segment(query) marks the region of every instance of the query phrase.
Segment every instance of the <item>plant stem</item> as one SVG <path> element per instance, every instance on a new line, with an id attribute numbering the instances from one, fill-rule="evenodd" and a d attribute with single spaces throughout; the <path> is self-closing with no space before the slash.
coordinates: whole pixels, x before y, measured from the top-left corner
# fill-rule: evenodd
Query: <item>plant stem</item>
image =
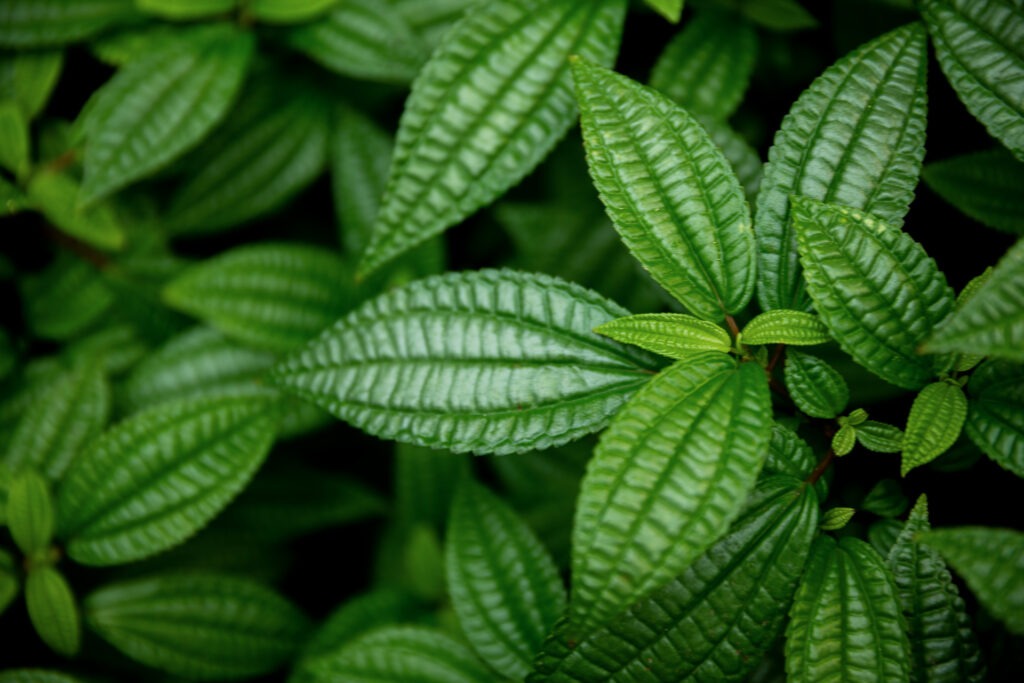
<path id="1" fill-rule="evenodd" d="M 725 320 L 734 339 L 738 337 L 740 333 L 740 330 L 735 320 L 732 315 L 726 313 Z"/>
<path id="2" fill-rule="evenodd" d="M 836 456 L 832 448 L 830 447 L 823 459 L 818 464 L 806 480 L 808 484 L 812 485 L 815 484 L 828 468 Z"/>

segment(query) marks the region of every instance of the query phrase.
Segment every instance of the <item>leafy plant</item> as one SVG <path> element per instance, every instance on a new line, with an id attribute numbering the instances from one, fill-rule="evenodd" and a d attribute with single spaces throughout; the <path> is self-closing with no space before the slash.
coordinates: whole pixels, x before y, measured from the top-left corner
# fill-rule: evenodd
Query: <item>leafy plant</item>
<path id="1" fill-rule="evenodd" d="M 7 219 L 0 277 L 8 293 L 0 336 L 0 683 L 118 680 L 246 680 L 419 682 L 946 681 L 1017 680 L 1024 672 L 1024 531 L 1015 517 L 1024 475 L 1024 249 L 1019 181 L 1024 177 L 1024 8 L 1019 0 L 832 1 L 808 8 L 792 0 L 356 0 L 0 0 L 0 197 Z"/>

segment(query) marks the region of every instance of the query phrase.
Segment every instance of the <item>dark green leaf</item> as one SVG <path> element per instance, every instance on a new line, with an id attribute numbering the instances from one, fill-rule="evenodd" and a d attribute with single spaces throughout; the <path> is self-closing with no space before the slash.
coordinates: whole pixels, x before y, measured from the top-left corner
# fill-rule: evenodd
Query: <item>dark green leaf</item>
<path id="1" fill-rule="evenodd" d="M 61 252 L 48 268 L 23 280 L 21 288 L 27 321 L 33 333 L 45 339 L 66 340 L 84 331 L 96 322 L 114 304 L 114 296 L 93 265 L 66 252 Z"/>
<path id="2" fill-rule="evenodd" d="M 432 50 L 457 21 L 462 18 L 468 8 L 474 4 L 477 0 L 433 0 L 427 3 L 420 0 L 391 0 L 410 26 L 425 40 Z"/>
<path id="3" fill-rule="evenodd" d="M 0 547 L 0 617 L 18 594 L 20 587 L 14 558 L 5 550 Z M 5 502 L 0 496 L 0 506 L 4 506 Z M 5 680 L 2 673 L 0 675 L 0 682 Z"/>
<path id="4" fill-rule="evenodd" d="M 443 531 L 448 523 L 450 506 L 460 481 L 469 473 L 468 457 L 406 444 L 395 444 L 395 517 L 398 524 L 408 529 L 418 523 L 426 523 L 439 533 Z"/>
<path id="5" fill-rule="evenodd" d="M 901 475 L 905 476 L 912 469 L 933 460 L 951 447 L 959 436 L 968 411 L 967 400 L 960 386 L 952 380 L 931 383 L 917 395 L 912 406 L 903 440 Z"/>
<path id="6" fill-rule="evenodd" d="M 371 119 L 353 109 L 346 107 L 340 110 L 336 118 L 331 153 L 333 195 L 341 229 L 341 241 L 347 251 L 353 254 L 360 254 L 368 242 L 386 185 L 393 146 L 392 138 Z"/>
<path id="7" fill-rule="evenodd" d="M 405 543 L 402 549 L 400 584 L 404 585 L 412 595 L 428 603 L 437 603 L 445 596 L 444 557 L 441 542 L 437 532 L 431 527 L 423 523 L 415 525 L 406 531 Z"/>
<path id="8" fill-rule="evenodd" d="M 866 511 L 885 517 L 897 517 L 905 511 L 909 504 L 907 497 L 903 493 L 900 483 L 892 479 L 883 479 L 870 490 L 861 503 L 860 508 Z M 857 426 L 858 437 L 863 426 Z"/>
<path id="9" fill-rule="evenodd" d="M 770 396 L 764 370 L 755 363 L 740 364 L 725 354 L 707 352 L 676 363 L 645 386 L 617 415 L 599 443 L 582 484 L 573 534 L 573 599 L 570 611 L 574 626 L 582 632 L 601 624 L 685 569 L 720 536 L 737 515 L 760 470 L 766 454 L 771 428 Z"/>
<path id="10" fill-rule="evenodd" d="M 777 423 L 773 423 L 767 456 L 763 468 L 762 475 L 781 474 L 788 475 L 797 479 L 806 479 L 814 470 L 818 461 L 809 445 L 795 432 Z M 827 473 L 815 483 L 814 487 L 821 502 L 826 499 L 828 491 L 828 478 Z"/>
<path id="11" fill-rule="evenodd" d="M 79 183 L 68 174 L 45 171 L 34 174 L 27 188 L 28 199 L 32 206 L 44 214 L 49 222 L 69 235 L 101 249 L 118 251 L 124 247 L 127 239 L 126 232 L 113 205 L 106 201 L 83 208 L 78 205 Z"/>
<path id="12" fill-rule="evenodd" d="M 785 382 L 791 398 L 800 410 L 813 417 L 829 419 L 834 418 L 844 410 L 849 400 L 849 389 L 842 375 L 823 360 L 815 356 L 789 349 L 786 354 L 785 369 Z"/>
<path id="13" fill-rule="evenodd" d="M 239 0 L 136 0 L 137 5 L 141 11 L 170 20 L 185 20 L 226 15 L 234 9 Z"/>
<path id="14" fill-rule="evenodd" d="M 944 199 L 968 216 L 988 226 L 1024 236 L 1024 198 L 1018 190 L 1024 186 L 1024 165 L 1003 149 L 993 149 L 943 160 L 925 166 L 922 175 L 928 185 Z"/>
<path id="15" fill-rule="evenodd" d="M 711 139 L 721 150 L 733 169 L 743 189 L 749 203 L 754 203 L 762 179 L 763 165 L 758 152 L 738 133 L 725 122 L 703 119 L 701 123 Z"/>
<path id="16" fill-rule="evenodd" d="M 0 47 L 17 49 L 53 46 L 83 40 L 113 25 L 133 20 L 139 15 L 132 0 L 0 0 Z"/>
<path id="17" fill-rule="evenodd" d="M 80 683 L 80 679 L 74 678 L 68 675 L 54 671 L 47 671 L 39 669 L 24 669 L 12 670 L 14 669 L 0 672 L 0 683 Z"/>
<path id="18" fill-rule="evenodd" d="M 965 430 L 969 438 L 991 458 L 1003 467 L 1024 478 L 1024 366 L 1003 361 L 988 361 L 974 372 L 968 385 L 970 396 L 968 416 L 965 425 Z"/>
<path id="19" fill-rule="evenodd" d="M 653 352 L 675 359 L 682 359 L 704 351 L 730 352 L 732 342 L 727 332 L 718 325 L 686 314 L 662 314 L 640 314 L 614 320 L 599 326 L 593 331 L 623 343 L 632 344 Z"/>
<path id="20" fill-rule="evenodd" d="M 742 341 L 747 344 L 763 345 L 767 344 L 814 345 L 828 343 L 831 338 L 825 325 L 815 316 L 807 312 L 782 309 L 774 309 L 758 315 L 744 327 Z"/>
<path id="21" fill-rule="evenodd" d="M 9 100 L 16 102 L 27 120 L 31 120 L 37 116 L 44 107 L 60 75 L 64 61 L 63 52 L 58 50 L 40 51 L 22 51 L 0 55 L 0 101 Z"/>
<path id="22" fill-rule="evenodd" d="M 900 452 L 903 448 L 903 432 L 895 426 L 875 421 L 868 420 L 857 426 L 856 433 L 857 440 L 866 448 L 875 452 L 888 453 Z"/>
<path id="23" fill-rule="evenodd" d="M 854 516 L 856 512 L 855 508 L 845 507 L 835 507 L 824 512 L 822 516 L 819 528 L 824 531 L 834 531 L 844 528 Z"/>
<path id="24" fill-rule="evenodd" d="M 52 650 L 67 657 L 73 656 L 79 650 L 81 642 L 81 632 L 80 617 L 73 593 L 63 576 L 54 568 L 45 566 L 36 568 L 29 572 L 25 584 L 25 595 L 29 617 L 39 636 Z"/>
<path id="25" fill-rule="evenodd" d="M 337 4 L 351 5 L 352 3 L 347 0 L 340 4 L 338 0 L 248 0 L 245 8 L 248 13 L 257 20 L 269 23 L 298 23 L 311 20 L 322 14 Z"/>
<path id="26" fill-rule="evenodd" d="M 12 478 L 7 493 L 6 516 L 11 535 L 20 550 L 27 556 L 33 556 L 48 548 L 53 537 L 55 528 L 55 510 L 48 482 L 39 473 L 32 469 L 25 469 Z"/>
<path id="27" fill-rule="evenodd" d="M 738 5 L 741 10 L 749 19 L 770 29 L 782 31 L 787 31 L 811 28 L 817 25 L 817 20 L 796 0 L 739 0 Z"/>
<path id="28" fill-rule="evenodd" d="M 20 179 L 25 177 L 28 173 L 30 165 L 30 149 L 28 121 L 18 104 L 12 101 L 0 101 L 0 167 L 5 168 Z"/>
<path id="29" fill-rule="evenodd" d="M 881 556 L 887 556 L 898 538 L 905 523 L 892 519 L 883 519 L 874 523 L 869 527 L 868 536 L 871 544 Z"/>

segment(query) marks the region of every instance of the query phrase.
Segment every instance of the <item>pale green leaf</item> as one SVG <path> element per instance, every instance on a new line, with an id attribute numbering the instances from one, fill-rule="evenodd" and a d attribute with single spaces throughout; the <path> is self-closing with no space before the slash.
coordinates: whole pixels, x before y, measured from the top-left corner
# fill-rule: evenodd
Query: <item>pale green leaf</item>
<path id="1" fill-rule="evenodd" d="M 410 528 L 418 523 L 426 523 L 439 533 L 444 531 L 448 522 L 451 503 L 460 482 L 464 477 L 469 476 L 470 464 L 467 456 L 454 454 L 432 449 L 400 443 L 395 445 L 394 494 L 395 520 L 401 527 Z"/>
<path id="2" fill-rule="evenodd" d="M 1019 0 L 923 0 L 920 4 L 922 14 L 930 32 L 940 66 L 967 109 L 987 128 L 988 132 L 1024 162 L 1024 101 L 1021 97 L 1024 79 L 1024 7 Z"/>
<path id="3" fill-rule="evenodd" d="M 900 452 L 903 448 L 903 432 L 897 427 L 884 423 L 869 420 L 856 427 L 856 436 L 861 445 L 870 450 L 883 453 L 893 453 Z"/>
<path id="4" fill-rule="evenodd" d="M 909 505 L 909 501 L 902 491 L 902 487 L 898 481 L 891 479 L 882 479 L 866 495 L 860 505 L 860 509 L 885 517 L 896 517 L 903 514 Z M 858 425 L 857 429 L 858 435 L 862 428 Z"/>
<path id="5" fill-rule="evenodd" d="M 461 628 L 480 657 L 499 674 L 519 680 L 530 672 L 534 654 L 539 650 L 546 636 L 566 607 L 566 590 L 551 557 L 522 520 L 499 498 L 484 487 L 467 478 L 460 486 L 453 502 L 446 540 L 445 562 L 449 594 Z"/>
<path id="6" fill-rule="evenodd" d="M 645 0 L 648 5 L 672 23 L 678 23 L 681 17 L 684 3 L 684 0 Z"/>
<path id="7" fill-rule="evenodd" d="M 790 612 L 785 648 L 787 681 L 794 683 L 819 683 L 823 681 L 865 681 L 908 682 L 910 678 L 910 649 L 893 579 L 883 559 L 871 546 L 853 537 L 844 537 L 838 543 L 826 535 L 817 539 Z"/>
<path id="8" fill-rule="evenodd" d="M 0 175 L 0 217 L 17 213 L 28 206 L 28 202 L 21 189 Z"/>
<path id="9" fill-rule="evenodd" d="M 307 341 L 336 320 L 350 308 L 353 302 L 354 281 L 348 265 L 331 250 L 299 243 L 269 242 L 242 245 L 190 267 L 164 287 L 161 297 L 173 308 L 191 314 L 223 332 L 227 336 L 254 347 L 277 351 L 289 350 Z"/>
<path id="10" fill-rule="evenodd" d="M 28 173 L 30 165 L 30 147 L 28 121 L 20 106 L 15 101 L 0 101 L 0 167 L 5 168 L 17 177 L 24 178 Z"/>
<path id="11" fill-rule="evenodd" d="M 72 656 L 78 652 L 81 642 L 81 628 L 80 617 L 75 599 L 70 587 L 62 575 L 52 567 L 45 566 L 36 568 L 29 572 L 25 582 L 25 596 L 30 619 L 40 638 L 54 651 L 67 657 Z"/>
<path id="12" fill-rule="evenodd" d="M 831 443 L 832 450 L 836 456 L 843 456 L 849 454 L 856 444 L 856 431 L 855 427 L 848 425 L 842 425 L 838 431 L 833 436 Z"/>
<path id="13" fill-rule="evenodd" d="M 833 531 L 841 529 L 846 526 L 855 514 L 856 509 L 848 507 L 835 507 L 824 512 L 822 516 L 819 528 L 824 531 Z"/>
<path id="14" fill-rule="evenodd" d="M 917 23 L 890 32 L 847 55 L 823 73 L 794 104 L 775 137 L 757 200 L 756 231 L 759 246 L 758 299 L 763 309 L 783 308 L 806 309 L 808 302 L 801 276 L 795 229 L 790 218 L 790 195 L 799 195 L 860 209 L 898 227 L 910 204 L 924 153 L 926 105 L 926 44 L 924 31 Z"/>
<path id="15" fill-rule="evenodd" d="M 1017 361 L 1024 361 L 1024 238 L 1009 249 L 996 266 L 991 275 L 970 299 L 940 327 L 926 345 L 926 350 L 933 352 L 958 351 L 963 353 L 980 354 Z"/>
<path id="16" fill-rule="evenodd" d="M 970 396 L 968 416 L 964 427 L 968 437 L 992 459 L 1007 470 L 1024 478 L 1024 366 L 1003 361 L 989 361 L 977 369 L 972 376 L 968 388 Z"/>
<path id="17" fill-rule="evenodd" d="M 582 632 L 598 626 L 682 571 L 722 535 L 739 512 L 747 493 L 753 486 L 767 452 L 771 429 L 770 399 L 765 371 L 755 363 L 739 363 L 724 354 L 708 352 L 680 361 L 658 375 L 619 412 L 600 441 L 581 486 L 573 535 L 573 595 L 570 610 L 574 626 Z"/>
<path id="18" fill-rule="evenodd" d="M 656 681 L 742 681 L 777 637 L 809 551 L 817 523 L 817 501 L 809 488 L 786 476 L 761 481 L 746 508 L 729 533 L 709 549 L 693 565 L 648 598 L 637 603 L 608 624 L 577 639 L 564 621 L 546 643 L 530 682 L 573 683 L 652 683 Z"/>
<path id="19" fill-rule="evenodd" d="M 93 265 L 66 252 L 60 252 L 50 266 L 41 272 L 26 277 L 22 282 L 21 289 L 26 316 L 30 328 L 34 334 L 45 339 L 66 340 L 82 332 L 95 323 L 114 304 L 114 295 Z"/>
<path id="20" fill-rule="evenodd" d="M 868 530 L 868 537 L 872 546 L 882 556 L 887 557 L 898 537 L 905 523 L 892 519 L 882 519 L 871 525 Z"/>
<path id="21" fill-rule="evenodd" d="M 166 19 L 175 20 L 187 20 L 227 15 L 238 5 L 237 0 L 135 0 L 140 11 Z"/>
<path id="22" fill-rule="evenodd" d="M 920 245 L 899 229 L 855 209 L 822 203 L 811 199 L 793 197 L 793 216 L 807 288 L 821 319 L 841 346 L 861 365 L 886 381 L 907 389 L 919 389 L 935 375 L 934 359 L 918 354 L 918 348 L 953 309 L 954 296 L 944 276 Z"/>
<path id="23" fill-rule="evenodd" d="M 57 228 L 69 235 L 101 249 L 110 250 L 121 250 L 125 245 L 128 236 L 113 205 L 107 202 L 101 202 L 84 208 L 79 205 L 79 182 L 67 174 L 43 170 L 34 174 L 28 186 L 27 195 L 31 206 L 41 212 Z"/>
<path id="24" fill-rule="evenodd" d="M 246 485 L 267 454 L 276 433 L 278 405 L 275 395 L 250 392 L 168 402 L 139 413 L 107 431 L 71 465 L 58 492 L 59 531 L 68 541 L 67 554 L 80 563 L 94 565 L 118 564 L 151 555 L 183 542 L 210 521 Z"/>
<path id="25" fill-rule="evenodd" d="M 395 155 L 386 192 L 371 242 L 359 269 L 365 275 L 402 252 L 457 223 L 502 194 L 536 167 L 573 123 L 575 111 L 567 56 L 578 55 L 602 64 L 611 64 L 617 51 L 626 7 L 625 0 L 499 0 L 475 4 L 446 36 L 417 78 L 399 124 Z"/>
<path id="26" fill-rule="evenodd" d="M 80 683 L 80 679 L 59 672 L 36 669 L 10 669 L 0 673 L 0 683 Z"/>
<path id="27" fill-rule="evenodd" d="M 259 21 L 269 23 L 299 23 L 312 20 L 324 13 L 339 2 L 338 0 L 246 0 L 245 11 Z M 348 0 L 340 4 L 349 5 L 354 4 Z"/>
<path id="28" fill-rule="evenodd" d="M 922 494 L 911 512 L 908 520 L 888 555 L 888 564 L 895 580 L 898 596 L 907 625 L 913 661 L 913 680 L 931 683 L 975 683 L 985 680 L 985 669 L 965 606 L 947 568 L 937 552 L 916 542 L 917 534 L 929 531 L 927 500 Z"/>
<path id="29" fill-rule="evenodd" d="M 849 390 L 846 382 L 842 375 L 823 360 L 817 357 L 790 349 L 787 351 L 784 372 L 785 382 L 791 398 L 800 410 L 813 417 L 829 419 L 834 418 L 844 410 L 849 400 Z"/>
<path id="30" fill-rule="evenodd" d="M 45 478 L 33 469 L 26 469 L 15 475 L 11 481 L 7 493 L 6 516 L 11 535 L 20 550 L 27 556 L 31 556 L 47 549 L 53 537 L 55 528 L 55 511 L 49 485 Z"/>
<path id="31" fill-rule="evenodd" d="M 1024 236 L 1024 199 L 1019 190 L 1024 184 L 1024 163 L 1016 159 L 1004 149 L 994 149 L 955 157 L 926 165 L 923 170 L 922 175 L 927 184 L 944 199 L 968 216 L 990 227 Z"/>
<path id="32" fill-rule="evenodd" d="M 910 470 L 933 460 L 950 448 L 959 436 L 968 410 L 967 400 L 961 387 L 954 381 L 941 381 L 927 385 L 916 397 L 911 408 L 903 441 L 901 475 L 905 476 Z"/>
<path id="33" fill-rule="evenodd" d="M 623 343 L 632 344 L 653 352 L 675 359 L 682 359 L 704 351 L 729 352 L 732 346 L 728 333 L 718 325 L 686 314 L 640 314 L 614 320 L 597 327 L 594 331 Z"/>
<path id="34" fill-rule="evenodd" d="M 130 21 L 139 16 L 133 0 L 0 0 L 0 47 L 19 49 L 61 45 L 86 39 L 113 25 Z"/>
<path id="35" fill-rule="evenodd" d="M 5 550 L 0 547 L 0 616 L 2 616 L 7 608 L 13 601 L 17 595 L 20 589 L 18 575 L 14 558 Z M 0 496 L 0 506 L 4 506 L 5 502 Z M 5 680 L 2 673 L 0 675 L 0 682 Z"/>
<path id="36" fill-rule="evenodd" d="M 87 597 L 84 606 L 88 625 L 118 650 L 145 665 L 195 680 L 215 680 L 248 678 L 272 672 L 296 654 L 309 628 L 305 616 L 287 600 L 268 588 L 245 579 L 205 574 L 154 576 L 153 577 L 106 585 Z"/>
<path id="37" fill-rule="evenodd" d="M 832 340 L 827 328 L 815 315 L 802 311 L 796 311 L 785 309 L 776 309 L 760 313 L 742 329 L 742 341 L 746 344 L 763 345 L 767 344 L 810 345 L 824 344 Z"/>
<path id="38" fill-rule="evenodd" d="M 612 220 L 628 248 L 660 285 L 698 317 L 716 321 L 743 308 L 753 292 L 755 272 L 755 242 L 750 226 L 749 206 L 728 162 L 696 120 L 665 97 L 625 77 L 577 59 L 572 62 L 590 173 Z"/>
<path id="39" fill-rule="evenodd" d="M 964 579 L 981 604 L 994 616 L 1004 622 L 1009 630 L 1018 635 L 1024 635 L 1024 534 L 1016 530 L 984 527 L 955 527 L 930 531 L 916 535 L 918 541 L 938 551 L 943 557 Z"/>
<path id="40" fill-rule="evenodd" d="M 9 100 L 16 102 L 27 120 L 32 120 L 42 111 L 52 92 L 62 71 L 64 60 L 62 51 L 54 50 L 49 51 L 35 50 L 0 54 L 0 101 Z"/>
<path id="41" fill-rule="evenodd" d="M 507 271 L 487 270 L 426 278 L 365 303 L 275 369 L 276 383 L 368 432 L 389 439 L 464 452 L 510 453 L 544 448 L 565 443 L 602 428 L 634 391 L 647 382 L 659 362 L 650 356 L 594 334 L 592 328 L 629 313 L 596 294 L 553 278 Z"/>
<path id="42" fill-rule="evenodd" d="M 177 35 L 176 39 L 158 43 L 147 53 L 126 65 L 94 95 L 80 123 L 87 142 L 83 160 L 84 174 L 80 202 L 87 205 L 159 170 L 196 145 L 225 117 L 245 76 L 254 46 L 254 36 L 225 25 L 198 26 Z"/>

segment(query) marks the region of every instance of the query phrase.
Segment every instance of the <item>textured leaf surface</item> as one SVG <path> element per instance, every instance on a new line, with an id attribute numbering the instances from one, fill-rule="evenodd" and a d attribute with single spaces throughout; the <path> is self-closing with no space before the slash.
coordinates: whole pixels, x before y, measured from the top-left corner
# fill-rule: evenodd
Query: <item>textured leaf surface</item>
<path id="1" fill-rule="evenodd" d="M 299 649 L 308 627 L 305 616 L 288 601 L 269 589 L 244 579 L 213 575 L 195 574 L 156 577 L 109 584 L 91 594 L 85 601 L 86 618 L 90 627 L 121 652 L 145 665 L 195 680 L 215 680 L 252 677 L 271 672 L 285 662 Z"/>
<path id="2" fill-rule="evenodd" d="M 578 642 L 567 642 L 567 624 L 562 624 L 547 641 L 531 681 L 587 683 L 654 683 L 660 681 L 742 681 L 764 651 L 775 641 L 810 548 L 817 524 L 817 500 L 810 490 L 787 476 L 764 480 L 755 491 L 750 502 L 730 531 L 682 574 L 602 628 L 588 633 Z"/>
<path id="3" fill-rule="evenodd" d="M 174 40 L 160 41 L 148 52 L 125 66 L 96 93 L 81 124 L 88 142 L 83 160 L 84 176 L 80 201 L 84 204 L 94 201 L 160 169 L 197 144 L 226 114 L 245 75 L 254 46 L 253 36 L 224 25 L 200 27 L 178 35 Z"/>
<path id="4" fill-rule="evenodd" d="M 133 0 L 0 0 L 0 47 L 19 49 L 60 45 L 85 39 L 113 25 L 136 18 L 138 14 Z"/>
<path id="5" fill-rule="evenodd" d="M 684 314 L 640 314 L 614 320 L 595 328 L 595 332 L 624 343 L 632 344 L 670 358 L 681 359 L 705 351 L 729 352 L 732 346 L 728 333 L 719 325 Z"/>
<path id="6" fill-rule="evenodd" d="M 1018 190 L 1024 186 L 1024 164 L 1002 149 L 995 149 L 951 158 L 926 165 L 922 175 L 927 184 L 944 199 L 968 216 L 988 226 L 1019 235 L 1024 235 L 1024 198 Z"/>
<path id="7" fill-rule="evenodd" d="M 965 425 L 965 430 L 969 438 L 991 458 L 1003 467 L 1024 478 L 1024 366 L 1003 361 L 991 361 L 979 367 L 973 374 L 968 387 L 970 395 L 968 416 Z"/>
<path id="8" fill-rule="evenodd" d="M 745 307 L 753 290 L 755 271 L 755 245 L 747 202 L 729 163 L 696 120 L 665 97 L 625 77 L 576 59 L 573 68 L 590 173 L 612 220 L 630 251 L 660 285 L 699 317 L 716 321 Z"/>
<path id="9" fill-rule="evenodd" d="M 827 327 L 815 316 L 807 312 L 782 309 L 776 309 L 760 313 L 743 328 L 743 343 L 761 345 L 767 344 L 812 345 L 827 343 L 831 340 Z"/>
<path id="10" fill-rule="evenodd" d="M 205 525 L 245 486 L 268 452 L 276 432 L 276 397 L 263 393 L 241 393 L 162 404 L 126 420 L 104 434 L 72 464 L 58 492 L 59 530 L 68 540 L 67 553 L 79 563 L 94 565 L 115 564 L 146 557 L 180 543 Z"/>
<path id="11" fill-rule="evenodd" d="M 587 0 L 498 0 L 474 5 L 441 43 L 417 78 L 400 122 L 389 182 L 371 242 L 360 268 L 366 274 L 405 250 L 456 223 L 495 199 L 533 170 L 570 126 L 575 114 L 567 56 L 575 54 L 602 64 L 611 64 L 617 51 L 626 7 L 624 0 L 594 3 Z"/>
<path id="12" fill-rule="evenodd" d="M 738 513 L 760 470 L 770 437 L 771 413 L 767 382 L 763 368 L 753 363 L 738 364 L 726 355 L 710 352 L 677 363 L 658 375 L 621 410 L 602 437 L 582 484 L 573 533 L 573 595 L 570 615 L 580 632 L 601 624 L 685 569 L 723 533 Z"/>
<path id="13" fill-rule="evenodd" d="M 920 3 L 922 13 L 931 35 L 939 63 L 959 97 L 969 110 L 988 130 L 1020 159 L 1024 162 L 1024 100 L 1021 96 L 1024 80 L 1024 7 L 1019 0 L 925 0 Z"/>
<path id="14" fill-rule="evenodd" d="M 795 231 L 790 219 L 790 195 L 794 194 L 861 209 L 899 227 L 911 201 L 924 153 L 926 105 L 925 77 L 926 65 L 925 33 L 919 25 L 910 25 L 886 34 L 854 51 L 826 70 L 794 104 L 775 138 L 757 200 L 756 232 L 759 245 L 758 296 L 762 309 L 806 309 L 808 302 L 801 278 Z"/>
<path id="15" fill-rule="evenodd" d="M 938 551 L 945 559 L 966 581 L 971 590 L 986 609 L 994 616 L 1003 621 L 1009 630 L 1018 635 L 1024 634 L 1024 534 L 1014 530 L 982 527 L 958 527 L 934 530 L 917 536 L 918 541 Z"/>
<path id="16" fill-rule="evenodd" d="M 53 567 L 39 567 L 30 572 L 26 578 L 25 587 L 25 596 L 30 619 L 40 638 L 54 651 L 67 657 L 77 654 L 81 643 L 81 630 L 80 617 L 73 593 L 64 577 Z"/>
<path id="17" fill-rule="evenodd" d="M 55 510 L 48 483 L 40 474 L 30 469 L 21 472 L 13 477 L 7 491 L 6 516 L 11 535 L 18 547 L 25 555 L 30 556 L 47 548 L 52 540 L 55 528 Z"/>
<path id="18" fill-rule="evenodd" d="M 763 167 L 762 161 L 757 151 L 743 137 L 724 122 L 704 119 L 701 123 L 714 143 L 719 147 L 733 169 L 744 191 L 748 201 L 752 203 L 755 199 L 762 179 Z"/>
<path id="19" fill-rule="evenodd" d="M 885 562 L 871 546 L 853 537 L 844 537 L 838 543 L 829 536 L 817 538 L 790 612 L 785 648 L 787 680 L 795 683 L 829 681 L 883 680 L 897 682 L 910 680 L 910 649 L 894 583 Z"/>
<path id="20" fill-rule="evenodd" d="M 684 3 L 684 0 L 646 0 L 647 4 L 667 19 L 673 23 L 678 23 L 680 19 Z"/>
<path id="21" fill-rule="evenodd" d="M 805 198 L 794 198 L 794 222 L 808 291 L 822 320 L 843 349 L 861 365 L 888 382 L 907 389 L 919 388 L 935 375 L 934 359 L 917 354 L 919 346 L 953 309 L 953 293 L 935 263 L 911 237 L 874 217 L 850 208 L 826 204 Z"/>
<path id="22" fill-rule="evenodd" d="M 977 291 L 934 335 L 927 345 L 927 350 L 935 352 L 952 351 L 975 354 L 982 354 L 1017 361 L 1024 361 L 1024 239 L 1017 242 L 1001 259 L 988 279 Z"/>
<path id="23" fill-rule="evenodd" d="M 172 20 L 185 20 L 215 16 L 219 14 L 226 14 L 235 8 L 238 0 L 136 0 L 136 4 L 140 10 L 146 13 Z"/>
<path id="24" fill-rule="evenodd" d="M 950 448 L 959 436 L 968 410 L 967 400 L 960 386 L 953 382 L 943 381 L 930 384 L 923 389 L 914 400 L 908 419 L 907 427 L 903 439 L 903 452 L 901 464 L 901 473 L 904 477 L 911 469 L 933 460 Z"/>
<path id="25" fill-rule="evenodd" d="M 6 54 L 0 57 L 0 101 L 8 100 L 16 102 L 27 120 L 33 119 L 44 107 L 61 73 L 64 61 L 62 51 L 56 50 L 47 51 L 38 50 Z"/>
<path id="26" fill-rule="evenodd" d="M 938 553 L 926 546 L 917 544 L 915 536 L 930 529 L 926 499 L 922 496 L 911 512 L 908 520 L 888 555 L 888 564 L 895 580 L 898 596 L 907 625 L 913 660 L 913 680 L 934 683 L 965 683 L 985 680 L 985 669 L 965 606 L 947 568 Z"/>
<path id="27" fill-rule="evenodd" d="M 520 680 L 530 671 L 533 657 L 542 644 L 545 636 L 566 608 L 566 593 L 560 576 L 550 556 L 524 522 L 500 499 L 485 488 L 468 479 L 463 482 L 453 502 L 446 540 L 446 565 L 449 593 L 462 630 L 481 658 L 502 675 Z"/>
<path id="28" fill-rule="evenodd" d="M 602 428 L 630 395 L 647 381 L 658 364 L 654 358 L 594 334 L 591 329 L 628 312 L 592 292 L 550 277 L 503 270 L 452 274 L 424 279 L 369 301 L 276 368 L 276 382 L 360 428 L 381 437 L 458 451 L 509 453 L 558 445 Z"/>
<path id="29" fill-rule="evenodd" d="M 348 252 L 355 254 L 361 253 L 370 238 L 373 226 L 386 186 L 393 146 L 392 137 L 370 118 L 346 106 L 337 115 L 331 150 L 332 189 L 337 213 L 341 227 L 342 242 Z"/>
<path id="30" fill-rule="evenodd" d="M 870 450 L 883 453 L 893 453 L 900 452 L 903 447 L 903 432 L 895 426 L 875 421 L 868 420 L 856 427 L 856 436 L 861 445 Z"/>
<path id="31" fill-rule="evenodd" d="M 104 250 L 118 250 L 124 247 L 127 237 L 113 206 L 105 202 L 82 208 L 78 207 L 79 183 L 67 174 L 42 171 L 33 176 L 27 188 L 27 194 L 32 206 L 42 212 L 51 223 L 62 231 L 87 243 Z"/>
<path id="32" fill-rule="evenodd" d="M 844 410 L 849 400 L 849 389 L 842 375 L 821 358 L 789 349 L 787 353 L 784 371 L 786 386 L 793 401 L 800 410 L 813 417 L 828 419 L 834 418 Z"/>
<path id="33" fill-rule="evenodd" d="M 246 9 L 255 18 L 261 21 L 271 23 L 297 23 L 311 20 L 322 14 L 334 5 L 339 4 L 337 0 L 248 0 Z M 345 1 L 346 5 L 351 3 Z"/>
<path id="34" fill-rule="evenodd" d="M 254 347 L 277 351 L 289 350 L 307 341 L 332 323 L 350 308 L 353 300 L 354 281 L 349 268 L 341 258 L 324 248 L 303 244 L 281 242 L 239 246 L 191 267 L 165 286 L 162 297 L 174 308 L 198 317 L 227 335 Z"/>
<path id="35" fill-rule="evenodd" d="M 823 512 L 820 524 L 820 529 L 824 531 L 832 531 L 841 529 L 847 525 L 854 516 L 856 512 L 855 508 L 845 507 L 835 507 Z"/>

